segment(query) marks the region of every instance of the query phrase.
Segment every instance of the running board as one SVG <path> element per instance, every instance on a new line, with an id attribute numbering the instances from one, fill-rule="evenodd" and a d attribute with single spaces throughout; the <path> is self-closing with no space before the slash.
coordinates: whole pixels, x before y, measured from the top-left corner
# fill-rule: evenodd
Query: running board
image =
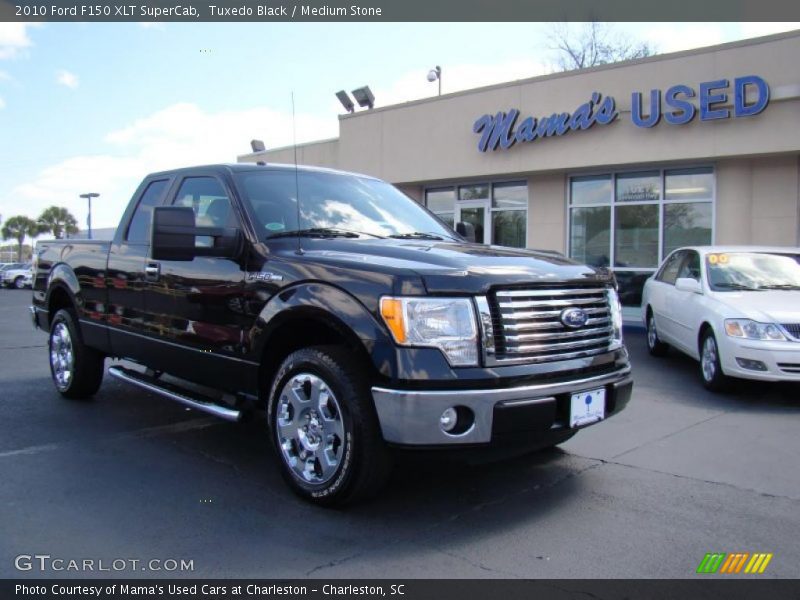
<path id="1" fill-rule="evenodd" d="M 235 422 L 241 419 L 242 411 L 220 405 L 209 399 L 200 397 L 169 383 L 158 380 L 138 371 L 118 366 L 113 366 L 108 369 L 108 373 L 112 376 L 180 403 L 191 408 L 208 413 L 226 420 Z"/>

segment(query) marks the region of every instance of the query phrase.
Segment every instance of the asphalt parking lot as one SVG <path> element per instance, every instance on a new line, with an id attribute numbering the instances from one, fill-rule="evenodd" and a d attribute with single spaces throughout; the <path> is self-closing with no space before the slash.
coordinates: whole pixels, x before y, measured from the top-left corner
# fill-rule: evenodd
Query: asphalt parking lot
<path id="1" fill-rule="evenodd" d="M 219 421 L 108 378 L 92 403 L 61 400 L 51 384 L 45 351 L 46 335 L 32 329 L 26 312 L 30 291 L 0 290 L 0 572 L 0 577 L 90 576 L 94 573 L 16 571 L 13 560 L 20 554 L 44 554 L 66 559 L 191 559 L 194 572 L 123 571 L 115 575 L 131 577 L 197 576 L 201 577 L 592 578 L 690 578 L 706 552 L 770 552 L 775 555 L 762 577 L 797 577 L 800 549 L 800 386 L 742 383 L 730 395 L 712 395 L 702 388 L 695 363 L 673 352 L 665 359 L 650 358 L 641 331 L 626 332 L 635 374 L 634 397 L 625 413 L 580 433 L 559 450 L 488 465 L 463 467 L 434 463 L 401 465 L 381 497 L 368 504 L 341 511 L 318 509 L 298 500 L 282 482 L 260 420 L 238 425 Z"/>

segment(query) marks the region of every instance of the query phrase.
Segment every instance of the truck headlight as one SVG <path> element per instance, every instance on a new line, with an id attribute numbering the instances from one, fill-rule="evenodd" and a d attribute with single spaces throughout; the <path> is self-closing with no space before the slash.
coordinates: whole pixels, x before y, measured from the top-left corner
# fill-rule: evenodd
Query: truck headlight
<path id="1" fill-rule="evenodd" d="M 476 319 L 472 301 L 468 298 L 426 298 L 404 297 L 382 297 L 380 301 L 380 312 L 396 343 L 403 346 L 433 347 L 441 350 L 451 366 L 476 366 L 478 362 L 478 352 Z"/>
<path id="2" fill-rule="evenodd" d="M 611 288 L 607 288 L 606 293 L 610 316 L 611 324 L 613 331 L 612 335 L 613 339 L 612 345 L 612 349 L 618 348 L 622 346 L 623 338 L 623 324 L 622 309 L 617 292 Z"/>
<path id="3" fill-rule="evenodd" d="M 762 323 L 747 319 L 725 319 L 725 330 L 728 336 L 747 339 L 778 341 L 785 341 L 786 337 L 774 323 Z"/>

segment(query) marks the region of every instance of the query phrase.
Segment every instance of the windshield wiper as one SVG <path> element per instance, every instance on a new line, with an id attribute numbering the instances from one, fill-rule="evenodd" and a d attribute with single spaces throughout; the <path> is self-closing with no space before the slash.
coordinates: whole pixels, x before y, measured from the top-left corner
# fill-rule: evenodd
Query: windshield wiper
<path id="1" fill-rule="evenodd" d="M 767 285 L 760 286 L 761 289 L 780 290 L 800 290 L 800 285 L 790 284 L 769 284 Z"/>
<path id="2" fill-rule="evenodd" d="M 431 233 L 423 232 L 411 232 L 409 233 L 401 233 L 389 235 L 388 237 L 398 239 L 417 239 L 440 240 L 445 239 L 440 235 Z"/>
<path id="3" fill-rule="evenodd" d="M 738 290 L 755 291 L 761 291 L 765 288 L 761 287 L 755 287 L 749 286 L 742 284 L 736 283 L 722 282 L 714 284 L 715 287 L 722 288 L 726 288 Z"/>
<path id="4" fill-rule="evenodd" d="M 375 237 L 381 237 L 374 234 L 359 232 L 336 228 L 311 228 L 281 232 L 271 235 L 268 239 L 283 237 L 318 237 L 325 238 L 334 237 L 357 238 L 363 235 L 369 235 Z"/>

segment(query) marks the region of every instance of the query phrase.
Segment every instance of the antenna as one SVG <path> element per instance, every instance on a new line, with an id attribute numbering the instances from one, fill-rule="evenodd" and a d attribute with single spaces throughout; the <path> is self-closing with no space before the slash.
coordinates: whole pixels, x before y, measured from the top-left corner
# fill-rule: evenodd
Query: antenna
<path id="1" fill-rule="evenodd" d="M 299 233 L 300 228 L 301 214 L 300 204 L 299 181 L 297 157 L 296 128 L 295 109 L 294 93 L 293 90 L 291 94 L 292 108 L 293 145 L 295 176 L 296 207 L 297 217 L 297 228 Z M 297 238 L 297 247 L 296 254 L 301 255 L 303 254 L 303 250 L 301 246 L 301 237 L 298 232 Z"/>

